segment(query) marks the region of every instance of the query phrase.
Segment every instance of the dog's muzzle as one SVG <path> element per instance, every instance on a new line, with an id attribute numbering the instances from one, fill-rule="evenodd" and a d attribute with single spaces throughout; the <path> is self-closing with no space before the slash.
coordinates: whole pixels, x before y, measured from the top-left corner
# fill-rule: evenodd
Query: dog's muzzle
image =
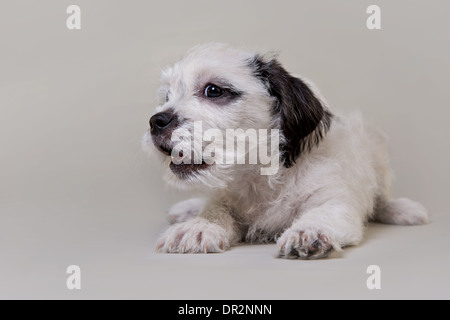
<path id="1" fill-rule="evenodd" d="M 155 114 L 149 120 L 151 136 L 154 144 L 162 153 L 168 156 L 172 156 L 172 151 L 173 147 L 171 139 L 172 132 L 177 129 L 180 124 L 180 120 L 172 109 Z M 208 164 L 203 161 L 199 164 L 193 163 L 187 163 L 183 162 L 176 165 L 172 160 L 170 166 L 171 171 L 180 178 L 184 179 L 188 177 L 192 174 L 208 168 Z M 182 151 L 176 157 L 183 157 Z M 190 159 L 193 159 L 192 154 Z"/>
<path id="2" fill-rule="evenodd" d="M 172 148 L 171 143 L 171 138 L 173 131 L 179 126 L 179 121 L 177 116 L 172 109 L 162 112 L 160 112 L 152 116 L 149 121 L 150 127 L 150 132 L 154 143 L 157 148 L 163 153 L 170 156 Z"/>

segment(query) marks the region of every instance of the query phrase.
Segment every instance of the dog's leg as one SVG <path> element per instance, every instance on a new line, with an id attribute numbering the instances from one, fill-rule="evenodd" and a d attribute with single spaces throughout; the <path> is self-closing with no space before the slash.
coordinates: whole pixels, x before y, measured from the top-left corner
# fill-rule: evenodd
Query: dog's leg
<path id="1" fill-rule="evenodd" d="M 363 219 L 356 209 L 346 203 L 329 201 L 322 205 L 311 209 L 306 212 L 294 221 L 291 227 L 284 231 L 277 242 L 280 257 L 285 258 L 315 259 L 326 257 L 333 250 L 339 250 L 344 246 L 357 244 L 361 241 L 364 227 Z"/>
<path id="2" fill-rule="evenodd" d="M 196 216 L 198 216 L 203 209 L 205 205 L 205 199 L 195 198 L 182 201 L 175 204 L 169 209 L 168 215 L 168 219 L 171 224 L 182 222 L 189 220 Z"/>
<path id="3" fill-rule="evenodd" d="M 419 203 L 414 201 L 407 198 L 400 198 L 398 199 L 393 199 L 386 201 L 379 201 L 376 208 L 374 218 L 375 221 L 383 223 L 401 225 L 418 225 L 427 224 L 429 221 L 429 217 L 426 209 Z"/>
<path id="4" fill-rule="evenodd" d="M 184 222 L 174 224 L 166 230 L 158 240 L 156 247 L 156 252 L 181 253 L 198 253 L 223 252 L 242 237 L 237 224 L 230 213 L 229 208 L 218 203 L 212 203 L 207 205 L 200 215 Z"/>

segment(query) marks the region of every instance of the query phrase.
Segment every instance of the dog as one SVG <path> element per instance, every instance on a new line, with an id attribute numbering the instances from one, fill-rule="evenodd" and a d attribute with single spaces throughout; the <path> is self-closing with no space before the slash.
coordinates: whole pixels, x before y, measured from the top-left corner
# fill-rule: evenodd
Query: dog
<path id="1" fill-rule="evenodd" d="M 422 205 L 407 198 L 391 199 L 390 194 L 392 176 L 388 157 L 386 136 L 378 130 L 364 123 L 360 115 L 341 116 L 332 112 L 315 87 L 305 79 L 293 76 L 285 70 L 276 57 L 246 51 L 223 44 L 207 44 L 193 48 L 174 66 L 163 71 L 159 93 L 160 104 L 149 121 L 150 126 L 143 138 L 143 147 L 150 154 L 158 154 L 165 168 L 164 177 L 169 184 L 182 189 L 199 190 L 207 194 L 208 200 L 192 199 L 178 203 L 170 209 L 169 215 L 173 224 L 161 235 L 156 245 L 156 252 L 179 253 L 199 253 L 222 252 L 241 242 L 260 243 L 277 242 L 278 257 L 294 259 L 315 259 L 327 257 L 331 252 L 339 252 L 344 247 L 359 244 L 363 238 L 364 229 L 369 221 L 403 225 L 418 225 L 428 223 L 428 213 Z M 278 130 L 277 148 L 271 148 L 280 166 L 270 174 L 262 174 L 261 169 L 267 167 L 260 163 L 207 163 L 201 155 L 206 143 L 185 140 L 185 136 L 193 133 L 196 121 L 201 123 L 203 130 L 213 129 L 224 135 L 232 128 Z M 267 147 L 270 139 L 259 139 L 257 147 Z M 219 144 L 215 151 L 222 156 L 227 154 Z M 173 138 L 178 129 L 184 132 L 184 137 Z M 174 151 L 175 147 L 184 144 L 187 149 Z M 244 159 L 249 159 L 250 146 L 244 153 Z M 199 152 L 194 156 L 191 147 Z M 184 158 L 195 159 L 187 163 Z"/>

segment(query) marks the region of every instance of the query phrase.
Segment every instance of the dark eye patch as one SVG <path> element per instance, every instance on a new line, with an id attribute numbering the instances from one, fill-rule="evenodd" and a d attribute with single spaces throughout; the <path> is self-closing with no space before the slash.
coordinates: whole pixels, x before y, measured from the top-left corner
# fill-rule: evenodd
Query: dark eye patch
<path id="1" fill-rule="evenodd" d="M 243 93 L 235 88 L 230 84 L 226 82 L 222 81 L 215 82 L 210 82 L 203 86 L 203 88 L 199 90 L 196 95 L 201 98 L 206 99 L 211 102 L 220 105 L 224 105 L 232 102 L 240 98 Z"/>

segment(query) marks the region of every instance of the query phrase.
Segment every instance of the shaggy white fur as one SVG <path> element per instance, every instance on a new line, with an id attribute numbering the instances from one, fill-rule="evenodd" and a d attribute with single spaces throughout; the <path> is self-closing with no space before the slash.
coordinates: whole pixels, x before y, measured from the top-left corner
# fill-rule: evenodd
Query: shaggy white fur
<path id="1" fill-rule="evenodd" d="M 163 73 L 160 94 L 161 103 L 154 114 L 169 113 L 178 120 L 169 122 L 192 133 L 194 121 L 201 120 L 204 129 L 215 128 L 225 133 L 226 129 L 273 128 L 280 129 L 280 165 L 277 174 L 260 175 L 261 164 L 215 164 L 199 169 L 185 166 L 181 175 L 175 170 L 170 156 L 152 147 L 171 149 L 174 141 L 162 136 L 164 125 L 158 124 L 158 132 L 148 130 L 144 137 L 143 146 L 151 154 L 158 154 L 165 167 L 165 179 L 175 187 L 203 190 L 208 198 L 206 203 L 198 199 L 185 201 L 172 207 L 170 214 L 173 225 L 162 234 L 156 247 L 159 252 L 220 252 L 241 241 L 258 242 L 277 241 L 279 257 L 313 259 L 327 256 L 330 251 L 361 242 L 365 224 L 371 219 L 394 224 L 422 224 L 428 221 L 427 211 L 419 204 L 406 198 L 394 200 L 390 198 L 391 175 L 385 136 L 377 130 L 365 124 L 359 114 L 346 117 L 333 115 L 312 85 L 304 80 L 290 76 L 275 59 L 257 55 L 221 44 L 210 44 L 193 48 L 185 58 Z M 222 97 L 208 97 L 205 90 L 210 83 L 222 88 Z"/>

